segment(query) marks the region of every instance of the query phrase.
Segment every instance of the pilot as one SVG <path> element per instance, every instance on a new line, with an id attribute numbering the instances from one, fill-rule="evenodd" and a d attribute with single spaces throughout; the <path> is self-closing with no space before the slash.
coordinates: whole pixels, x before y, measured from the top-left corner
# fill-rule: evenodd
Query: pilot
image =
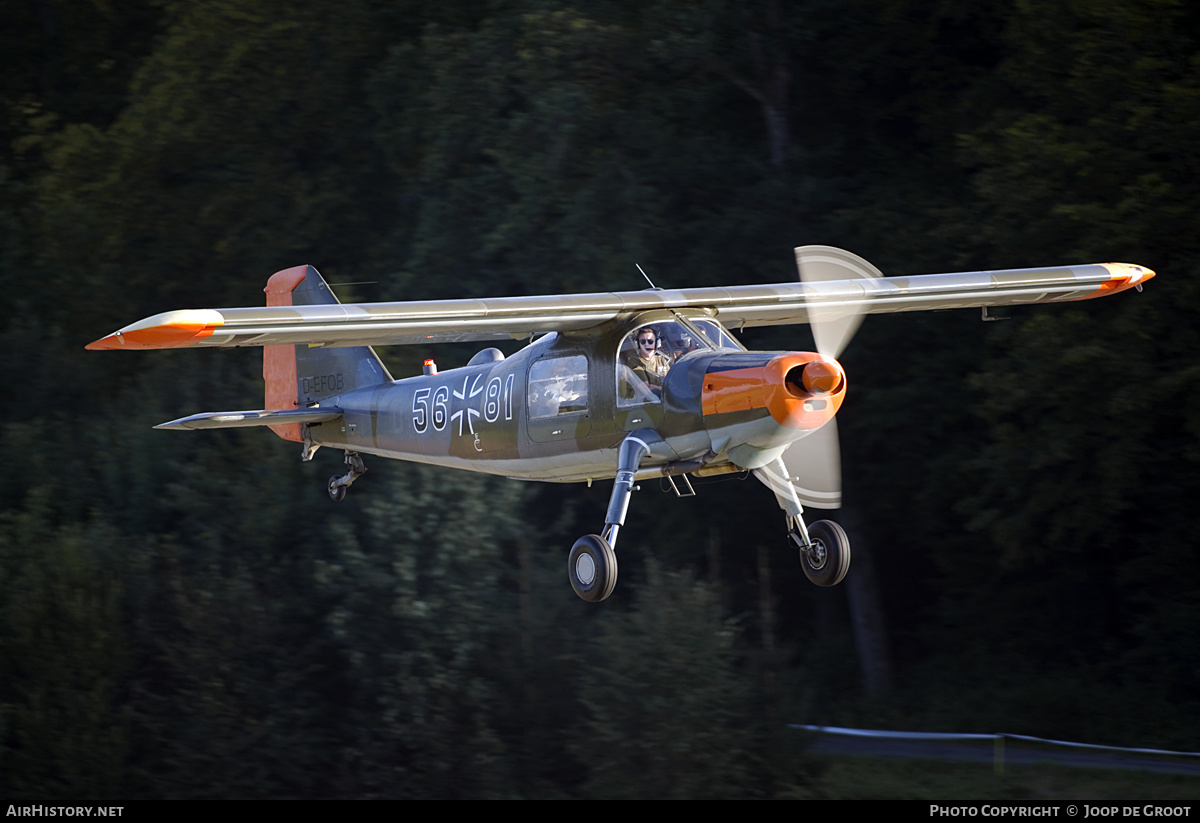
<path id="1" fill-rule="evenodd" d="M 661 394 L 662 382 L 671 366 L 671 359 L 657 351 L 658 335 L 652 327 L 645 327 L 637 331 L 637 347 L 635 355 L 628 360 L 627 365 L 656 395 Z"/>

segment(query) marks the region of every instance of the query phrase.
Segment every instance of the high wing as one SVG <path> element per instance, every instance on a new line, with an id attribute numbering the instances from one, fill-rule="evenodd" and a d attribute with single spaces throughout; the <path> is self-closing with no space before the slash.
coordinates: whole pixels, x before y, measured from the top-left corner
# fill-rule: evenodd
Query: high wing
<path id="1" fill-rule="evenodd" d="M 152 349 L 192 347 L 231 347 L 300 344 L 329 347 L 520 339 L 551 331 L 569 332 L 589 329 L 621 316 L 652 309 L 701 309 L 709 311 L 729 328 L 809 323 L 813 305 L 824 318 L 840 312 L 882 313 L 1074 301 L 1117 293 L 1140 285 L 1155 275 L 1152 270 L 1133 264 L 1110 263 L 1060 267 L 955 273 L 746 286 L 432 301 L 179 310 L 151 316 L 87 345 L 87 349 Z"/>

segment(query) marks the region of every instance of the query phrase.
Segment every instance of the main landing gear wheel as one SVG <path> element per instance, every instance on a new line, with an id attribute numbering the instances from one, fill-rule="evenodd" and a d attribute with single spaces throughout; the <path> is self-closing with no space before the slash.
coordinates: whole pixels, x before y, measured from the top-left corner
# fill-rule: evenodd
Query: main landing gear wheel
<path id="1" fill-rule="evenodd" d="M 588 602 L 599 602 L 610 596 L 614 589 L 617 578 L 617 562 L 615 553 L 610 544 L 598 535 L 586 535 L 576 541 L 570 553 L 568 567 L 569 576 L 572 588 L 579 597 Z"/>
<path id="2" fill-rule="evenodd" d="M 329 480 L 327 490 L 331 500 L 338 502 L 342 501 L 346 496 L 348 487 L 340 484 L 341 477 L 338 475 L 333 475 Z"/>
<path id="3" fill-rule="evenodd" d="M 821 520 L 807 525 L 811 545 L 807 548 L 801 545 L 799 549 L 799 558 L 804 571 L 809 580 L 816 585 L 826 587 L 837 585 L 847 574 L 850 562 L 850 546 L 848 538 L 841 526 L 834 522 L 826 520 Z"/>

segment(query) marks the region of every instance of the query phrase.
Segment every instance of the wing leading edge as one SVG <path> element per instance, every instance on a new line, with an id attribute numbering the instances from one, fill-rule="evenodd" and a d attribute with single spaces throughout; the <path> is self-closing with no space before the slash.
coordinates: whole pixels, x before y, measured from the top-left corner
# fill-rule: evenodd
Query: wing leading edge
<path id="1" fill-rule="evenodd" d="M 706 309 L 731 328 L 808 323 L 810 307 L 818 306 L 822 318 L 845 312 L 882 313 L 1074 301 L 1114 294 L 1138 286 L 1156 275 L 1151 269 L 1132 264 L 1110 263 L 1061 267 L 940 274 L 728 287 L 475 299 L 273 307 L 176 310 L 146 318 L 87 345 L 88 349 L 153 349 L 193 347 L 232 347 L 295 344 L 330 347 L 521 339 L 549 331 L 572 332 L 595 327 L 620 316 L 655 309 Z"/>

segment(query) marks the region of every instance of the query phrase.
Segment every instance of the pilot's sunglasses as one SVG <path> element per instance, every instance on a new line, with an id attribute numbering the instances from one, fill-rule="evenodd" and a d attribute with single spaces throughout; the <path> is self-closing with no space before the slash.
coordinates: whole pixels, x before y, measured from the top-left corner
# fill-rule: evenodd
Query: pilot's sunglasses
<path id="1" fill-rule="evenodd" d="M 655 347 L 655 340 L 639 340 L 640 345 L 644 346 Z"/>

